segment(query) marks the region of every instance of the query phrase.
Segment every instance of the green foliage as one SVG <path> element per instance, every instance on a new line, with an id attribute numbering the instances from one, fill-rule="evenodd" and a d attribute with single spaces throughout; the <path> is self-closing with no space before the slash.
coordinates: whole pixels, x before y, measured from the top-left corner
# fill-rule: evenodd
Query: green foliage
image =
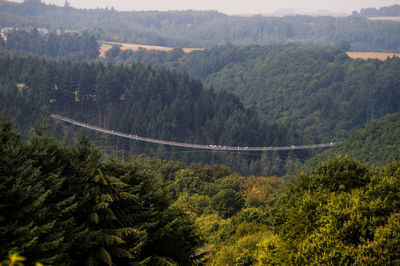
<path id="1" fill-rule="evenodd" d="M 48 118 L 51 112 L 60 113 L 93 124 L 107 128 L 136 135 L 167 140 L 210 145 L 255 146 L 289 145 L 287 143 L 301 143 L 301 137 L 286 126 L 271 123 L 260 117 L 254 111 L 244 108 L 237 98 L 226 92 L 217 92 L 204 89 L 199 81 L 191 79 L 186 75 L 160 68 L 144 67 L 138 64 L 127 66 L 117 66 L 83 62 L 75 63 L 64 61 L 60 63 L 29 56 L 13 56 L 0 54 L 0 102 L 4 111 L 15 119 L 19 128 L 26 130 L 35 124 L 42 122 L 42 117 Z M 194 162 L 215 163 L 227 162 L 235 169 L 244 172 L 258 172 L 262 171 L 266 174 L 284 174 L 286 169 L 282 167 L 269 168 L 270 162 L 262 160 L 262 154 L 202 152 L 193 153 L 177 148 L 143 143 L 120 138 L 97 134 L 90 132 L 92 138 L 103 146 L 108 153 L 115 150 L 122 150 L 124 156 L 144 154 L 151 154 L 164 159 L 175 159 L 187 164 Z M 68 140 L 78 136 L 79 132 L 59 122 L 51 121 L 51 131 L 58 136 Z M 227 170 L 223 166 L 201 172 L 203 178 L 210 171 L 220 171 L 223 175 Z M 285 152 L 274 155 L 285 157 L 289 155 Z"/>
<path id="2" fill-rule="evenodd" d="M 302 174 L 299 179 L 299 187 L 303 187 L 303 189 L 311 189 L 313 190 L 319 188 L 325 189 L 331 191 L 349 191 L 353 189 L 365 186 L 370 180 L 370 171 L 366 165 L 362 165 L 358 162 L 346 156 L 343 158 L 339 156 L 329 160 L 318 165 L 312 173 L 312 175 Z"/>
<path id="3" fill-rule="evenodd" d="M 23 51 L 39 55 L 45 55 L 57 58 L 69 58 L 75 60 L 84 60 L 97 58 L 99 54 L 99 45 L 94 35 L 87 32 L 79 32 L 71 33 L 65 32 L 61 33 L 57 32 L 48 32 L 42 33 L 37 29 L 35 28 L 31 30 L 14 30 L 6 33 L 7 42 L 0 43 L 0 45 L 6 49 L 11 50 Z"/>
<path id="4" fill-rule="evenodd" d="M 260 249 L 258 259 L 259 263 L 270 264 L 332 265 L 347 264 L 345 265 L 362 264 L 372 265 L 379 264 L 396 264 L 398 246 L 396 241 L 392 241 L 397 233 L 399 182 L 398 162 L 379 169 L 369 169 L 365 166 L 351 159 L 338 157 L 321 164 L 310 174 L 302 174 L 287 193 L 273 204 L 270 220 L 275 235 L 259 244 Z"/>
<path id="5" fill-rule="evenodd" d="M 0 244 L 1 256 L 5 257 L 5 252 L 21 252 L 33 261 L 37 260 L 47 263 L 55 263 L 65 259 L 62 244 L 63 236 L 58 230 L 57 218 L 52 212 L 61 210 L 54 198 L 58 198 L 58 204 L 68 205 L 59 193 L 67 171 L 68 165 L 65 149 L 52 138 L 45 135 L 41 136 L 39 131 L 34 132 L 26 143 L 22 142 L 19 133 L 11 129 L 11 123 L 3 119 L 1 123 L 1 139 L 0 158 L 2 167 L 0 171 L 1 203 L 0 229 L 1 239 Z"/>
<path id="6" fill-rule="evenodd" d="M 318 161 L 323 161 L 335 156 L 335 154 L 347 154 L 350 156 L 370 165 L 382 166 L 390 163 L 395 160 L 399 160 L 400 156 L 400 151 L 398 148 L 400 144 L 398 136 L 400 135 L 400 114 L 396 113 L 382 117 L 369 123 L 363 128 L 353 133 L 340 144 L 322 153 L 315 156 L 306 163 L 309 166 L 316 165 Z"/>
<path id="7" fill-rule="evenodd" d="M 395 57 L 382 62 L 377 60 L 351 60 L 341 51 L 332 47 L 300 47 L 292 45 L 271 47 L 247 47 L 239 49 L 245 59 L 237 61 L 233 60 L 218 71 L 208 75 L 203 79 L 217 90 L 224 89 L 231 91 L 240 98 L 246 107 L 256 107 L 259 112 L 276 121 L 283 121 L 295 124 L 305 133 L 322 139 L 331 142 L 334 137 L 341 138 L 348 136 L 349 132 L 364 126 L 369 121 L 398 111 L 399 98 L 396 92 L 398 87 L 399 67 L 400 60 Z M 203 57 L 198 56 L 198 61 Z"/>
<path id="8" fill-rule="evenodd" d="M 361 264 L 376 265 L 397 265 L 400 261 L 399 253 L 400 221 L 400 217 L 399 213 L 393 213 L 389 218 L 387 224 L 376 229 L 375 234 L 374 232 L 375 237 L 373 241 L 365 243 L 361 248 L 361 252 L 356 260 Z"/>
<path id="9" fill-rule="evenodd" d="M 280 239 L 277 235 L 272 234 L 258 243 L 259 252 L 257 257 L 257 261 L 258 265 L 281 265 L 290 264 L 290 258 L 289 254 L 290 254 L 285 245 L 285 242 Z"/>
<path id="10" fill-rule="evenodd" d="M 248 265 L 291 264 L 300 265 L 377 264 L 394 265 L 398 264 L 400 189 L 400 164 L 395 162 L 380 168 L 370 168 L 348 157 L 337 157 L 322 163 L 309 173 L 301 173 L 287 189 L 286 183 L 273 177 L 254 177 L 246 178 L 233 173 L 224 167 L 195 165 L 184 167 L 176 163 L 146 158 L 125 162 L 116 156 L 101 160 L 103 154 L 86 138 L 81 138 L 74 146 L 69 147 L 48 136 L 44 130 L 34 130 L 26 141 L 21 138 L 19 132 L 11 128 L 10 122 L 4 120 L 1 125 L 0 138 L 1 181 L 0 244 L 3 258 L 18 251 L 28 258 L 28 264 L 38 261 L 50 264 L 99 264 L 190 265 L 200 262 L 221 265 Z M 252 195 L 259 200 L 245 209 L 245 202 Z"/>
<path id="11" fill-rule="evenodd" d="M 266 236 L 265 232 L 260 232 L 256 234 L 244 236 L 234 243 L 234 245 L 229 246 L 225 246 L 216 254 L 216 258 L 213 262 L 217 265 L 254 265 L 257 260 L 257 244 Z"/>
<path id="12" fill-rule="evenodd" d="M 212 200 L 211 205 L 214 210 L 217 211 L 220 216 L 226 218 L 231 216 L 238 212 L 240 210 L 241 210 L 244 205 L 244 201 L 240 194 L 237 192 L 231 189 L 226 189 L 221 191 L 213 197 L 212 196 Z"/>
<path id="13" fill-rule="evenodd" d="M 203 192 L 203 184 L 200 179 L 200 178 L 196 176 L 191 172 L 187 170 L 182 169 L 175 174 L 175 180 L 173 184 L 171 184 L 171 190 L 175 192 L 176 198 L 179 193 L 197 194 Z"/>
<path id="14" fill-rule="evenodd" d="M 200 216 L 206 213 L 208 213 L 211 211 L 209 210 L 211 203 L 211 198 L 208 196 L 196 194 L 190 195 L 186 192 L 182 193 L 181 191 L 182 194 L 179 197 L 174 203 L 174 207 L 175 206 L 183 210 L 188 213 L 193 213 L 197 216 Z"/>
<path id="15" fill-rule="evenodd" d="M 275 194 L 284 192 L 286 188 L 286 184 L 283 180 L 276 177 L 259 177 L 251 176 L 242 182 L 240 190 L 241 190 L 242 194 L 246 201 L 246 207 L 259 207 L 267 203 L 270 197 Z"/>
<path id="16" fill-rule="evenodd" d="M 382 62 L 378 60 L 352 60 L 344 52 L 340 45 L 332 46 L 316 46 L 306 47 L 293 44 L 262 46 L 253 45 L 241 47 L 229 44 L 222 46 L 216 46 L 206 50 L 183 55 L 177 60 L 173 62 L 166 60 L 166 55 L 160 56 L 148 52 L 147 56 L 134 53 L 130 57 L 129 62 L 155 63 L 180 71 L 188 73 L 192 76 L 199 78 L 217 91 L 222 90 L 229 91 L 238 96 L 245 106 L 253 108 L 273 121 L 278 121 L 293 124 L 306 134 L 328 142 L 335 138 L 342 139 L 356 129 L 363 127 L 367 122 L 399 110 L 399 96 L 397 92 L 399 87 L 399 57 L 394 57 Z M 240 128 L 231 125 L 231 133 L 240 136 Z M 268 132 L 273 139 L 275 134 L 280 135 L 278 128 L 275 132 Z M 294 140 L 286 139 L 287 144 Z"/>
<path id="17" fill-rule="evenodd" d="M 195 260 L 195 251 L 201 243 L 199 235 L 193 221 L 182 211 L 170 207 L 170 203 L 166 192 L 156 178 L 150 175 L 146 175 L 132 162 L 125 163 L 121 159 L 115 158 L 101 162 L 102 153 L 86 138 L 81 138 L 77 144 L 72 147 L 68 147 L 39 130 L 34 130 L 26 141 L 22 141 L 19 132 L 12 130 L 10 121 L 2 120 L 0 130 L 0 159 L 2 163 L 0 169 L 1 208 L 0 223 L 1 240 L 0 244 L 1 256 L 6 257 L 7 253 L 20 252 L 29 259 L 28 263 L 39 261 L 48 264 L 53 264 L 122 265 L 142 262 L 159 258 L 181 264 L 189 264 Z"/>

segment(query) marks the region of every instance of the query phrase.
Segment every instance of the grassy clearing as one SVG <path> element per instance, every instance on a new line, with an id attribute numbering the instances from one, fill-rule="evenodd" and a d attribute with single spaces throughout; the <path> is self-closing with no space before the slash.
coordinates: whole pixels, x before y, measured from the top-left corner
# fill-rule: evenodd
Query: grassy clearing
<path id="1" fill-rule="evenodd" d="M 363 60 L 372 59 L 378 59 L 383 61 L 387 59 L 388 57 L 390 58 L 394 56 L 400 57 L 400 53 L 389 53 L 371 52 L 347 52 L 347 55 L 352 58 L 355 59 L 365 59 Z"/>
<path id="2" fill-rule="evenodd" d="M 114 42 L 104 41 L 101 43 L 100 52 L 100 57 L 105 57 L 105 53 L 110 49 L 111 49 L 113 45 L 117 45 L 121 46 L 121 50 L 130 50 L 135 51 L 139 50 L 139 48 L 147 49 L 148 50 L 169 51 L 173 50 L 173 48 L 171 47 L 158 46 L 148 45 L 131 44 L 127 43 L 122 43 Z M 203 50 L 203 48 L 182 48 L 182 49 L 184 53 L 189 53 L 193 51 L 199 50 Z"/>
<path id="3" fill-rule="evenodd" d="M 376 21 L 380 20 L 387 21 L 391 21 L 400 22 L 400 17 L 370 17 L 367 19 L 371 20 L 375 20 Z"/>

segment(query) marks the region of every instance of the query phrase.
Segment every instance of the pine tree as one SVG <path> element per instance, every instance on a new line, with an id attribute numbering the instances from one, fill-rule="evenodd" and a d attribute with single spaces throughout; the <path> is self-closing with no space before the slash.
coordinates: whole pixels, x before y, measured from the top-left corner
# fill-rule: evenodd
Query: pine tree
<path id="1" fill-rule="evenodd" d="M 85 263 L 88 265 L 106 264 L 104 265 L 123 264 L 131 262 L 135 259 L 135 255 L 140 251 L 141 244 L 146 235 L 143 231 L 133 226 L 130 220 L 128 211 L 130 203 L 135 200 L 135 196 L 129 193 L 124 191 L 127 185 L 117 178 L 103 173 L 100 161 L 101 153 L 89 142 L 87 138 L 81 138 L 74 151 L 74 164 L 76 172 L 71 184 L 71 193 L 76 195 L 76 202 L 78 207 L 74 215 L 75 219 L 75 227 L 72 233 L 71 258 L 74 264 Z"/>
<path id="2" fill-rule="evenodd" d="M 15 247 L 15 242 L 18 237 L 18 222 L 17 220 L 18 212 L 15 211 L 20 209 L 20 204 L 23 200 L 24 196 L 20 185 L 18 182 L 23 173 L 29 171 L 28 168 L 24 162 L 23 153 L 23 145 L 21 142 L 21 136 L 19 133 L 12 129 L 12 123 L 3 117 L 0 127 L 0 257 L 2 258 L 6 257 L 8 251 Z"/>

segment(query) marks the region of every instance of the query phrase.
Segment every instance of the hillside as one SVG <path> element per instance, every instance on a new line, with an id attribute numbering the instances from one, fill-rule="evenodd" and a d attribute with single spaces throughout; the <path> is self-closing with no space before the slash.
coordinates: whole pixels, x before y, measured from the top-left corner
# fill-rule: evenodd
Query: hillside
<path id="1" fill-rule="evenodd" d="M 316 44 L 336 44 L 344 40 L 349 42 L 354 51 L 398 51 L 400 40 L 400 23 L 385 21 L 371 21 L 364 17 L 354 16 L 336 18 L 327 16 L 295 16 L 275 17 L 253 16 L 249 17 L 235 16 L 230 16 L 214 11 L 181 11 L 159 12 L 155 11 L 143 12 L 119 12 L 113 9 L 79 10 L 68 6 L 64 7 L 43 4 L 38 1 L 27 1 L 22 4 L 3 1 L 0 4 L 0 27 L 31 27 L 58 28 L 78 30 L 89 29 L 97 32 L 99 39 L 110 41 L 173 47 L 210 47 L 214 45 L 230 43 L 239 45 L 258 44 L 282 44 L 293 42 L 309 45 Z"/>
<path id="2" fill-rule="evenodd" d="M 369 17 L 400 17 L 400 5 L 393 5 L 391 6 L 383 7 L 378 9 L 374 8 L 367 8 L 361 9 L 359 13 L 355 12 L 355 14 L 362 16 Z"/>
<path id="3" fill-rule="evenodd" d="M 319 162 L 333 157 L 337 154 L 347 154 L 353 158 L 355 158 L 361 162 L 371 165 L 375 165 L 380 166 L 391 163 L 393 161 L 400 161 L 400 112 L 382 117 L 369 123 L 363 128 L 358 130 L 352 134 L 340 144 L 315 156 L 306 163 L 309 165 L 315 165 Z"/>
<path id="4" fill-rule="evenodd" d="M 282 146 L 305 144 L 302 137 L 291 126 L 270 121 L 258 116 L 254 110 L 244 108 L 240 101 L 230 93 L 205 90 L 199 81 L 190 78 L 186 75 L 160 68 L 145 67 L 135 63 L 127 67 L 84 62 L 74 63 L 67 61 L 57 62 L 30 56 L 10 56 L 4 53 L 0 58 L 0 93 L 1 111 L 9 115 L 15 120 L 18 127 L 26 132 L 32 126 L 47 120 L 52 127 L 52 133 L 70 142 L 79 134 L 89 134 L 109 152 L 122 149 L 124 155 L 153 155 L 168 159 L 177 159 L 186 163 L 201 161 L 208 163 L 225 163 L 245 173 L 286 174 L 286 158 L 290 157 L 290 167 L 294 167 L 297 161 L 310 156 L 309 152 L 301 151 L 266 153 L 220 153 L 194 152 L 179 148 L 169 148 L 154 144 L 145 144 L 116 137 L 111 137 L 65 126 L 62 122 L 48 121 L 50 113 L 55 112 L 88 123 L 130 134 L 135 134 L 145 137 L 173 141 L 207 145 L 248 146 Z"/>
<path id="5" fill-rule="evenodd" d="M 140 51 L 136 52 L 116 50 L 106 58 L 109 62 L 157 64 L 183 72 L 202 80 L 217 91 L 226 90 L 238 96 L 245 106 L 253 108 L 270 120 L 294 124 L 301 132 L 326 141 L 345 138 L 351 132 L 364 126 L 367 122 L 387 114 L 398 112 L 400 104 L 400 79 L 400 61 L 398 57 L 388 59 L 384 61 L 374 60 L 353 60 L 347 56 L 343 49 L 349 44 L 343 43 L 338 46 L 318 46 L 304 47 L 292 44 L 269 46 L 247 46 L 241 47 L 232 45 L 218 46 L 202 51 L 197 51 L 187 54 L 177 50 L 168 53 L 160 52 Z"/>
<path id="6" fill-rule="evenodd" d="M 76 61 L 90 60 L 99 57 L 99 44 L 93 34 L 87 31 L 76 31 L 51 30 L 49 31 L 43 28 L 32 28 L 13 28 L 3 29 L 1 32 L 0 47 L 10 51 L 16 51 L 35 54 L 41 56 L 48 56 L 57 59 L 68 59 Z"/>

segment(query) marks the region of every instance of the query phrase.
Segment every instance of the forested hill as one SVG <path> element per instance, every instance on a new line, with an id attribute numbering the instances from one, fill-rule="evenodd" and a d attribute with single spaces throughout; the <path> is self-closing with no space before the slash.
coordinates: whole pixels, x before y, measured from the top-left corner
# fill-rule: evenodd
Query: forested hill
<path id="1" fill-rule="evenodd" d="M 238 99 L 230 93 L 205 90 L 200 82 L 190 78 L 186 75 L 160 68 L 144 67 L 138 64 L 134 64 L 128 67 L 83 62 L 77 63 L 66 61 L 60 63 L 30 56 L 9 56 L 4 54 L 0 56 L 0 95 L 1 109 L 14 118 L 19 128 L 26 129 L 42 121 L 43 117 L 48 118 L 51 112 L 62 114 L 78 120 L 127 133 L 159 139 L 208 145 L 251 146 L 283 146 L 300 144 L 304 142 L 292 127 L 262 119 L 254 111 L 244 108 Z M 288 152 L 278 155 L 284 156 L 283 161 L 278 157 L 273 161 L 269 161 L 259 153 L 248 157 L 233 153 L 224 155 L 202 153 L 196 154 L 169 149 L 158 145 L 143 145 L 139 143 L 115 137 L 92 135 L 109 150 L 121 149 L 127 154 L 154 154 L 189 162 L 199 160 L 210 163 L 225 161 L 245 170 L 273 174 L 285 174 L 284 160 L 289 154 Z M 76 136 L 77 131 L 58 122 L 53 129 L 56 135 L 70 141 Z M 299 156 L 306 156 L 307 152 L 290 152 L 293 161 Z M 53 125 L 54 121 L 47 121 Z"/>
<path id="2" fill-rule="evenodd" d="M 96 29 L 103 40 L 177 47 L 209 47 L 213 45 L 230 43 L 243 45 L 248 44 L 280 44 L 290 42 L 296 42 L 306 44 L 315 44 L 319 43 L 332 44 L 338 43 L 344 40 L 350 42 L 353 50 L 384 51 L 395 51 L 399 49 L 400 37 L 400 23 L 385 21 L 372 21 L 359 16 L 353 16 L 337 18 L 328 16 L 324 17 L 300 16 L 273 17 L 255 16 L 250 17 L 230 16 L 213 11 L 127 12 L 120 12 L 113 9 L 79 10 L 69 6 L 61 7 L 44 4 L 34 0 L 22 3 L 0 2 L 0 27 L 7 27 L 15 26 L 20 27 L 32 26 L 37 27 L 73 29 Z"/>
<path id="3" fill-rule="evenodd" d="M 238 96 L 245 106 L 253 107 L 270 119 L 292 123 L 307 134 L 329 141 L 333 138 L 343 139 L 351 132 L 362 127 L 369 121 L 400 110 L 400 59 L 396 57 L 385 61 L 352 59 L 345 54 L 342 48 L 347 43 L 337 46 L 320 46 L 304 47 L 292 44 L 271 46 L 249 46 L 241 47 L 232 45 L 218 46 L 202 51 L 197 51 L 187 55 L 177 49 L 169 53 L 152 51 L 118 51 L 118 47 L 110 51 L 107 58 L 113 62 L 137 62 L 159 64 L 184 72 L 199 78 L 216 90 L 227 90 Z"/>
<path id="4" fill-rule="evenodd" d="M 359 13 L 355 12 L 352 13 L 354 14 L 369 17 L 375 17 L 384 16 L 388 17 L 393 16 L 400 16 L 400 5 L 391 5 L 393 6 L 383 7 L 378 9 L 374 8 L 369 8 L 361 9 Z"/>
<path id="5" fill-rule="evenodd" d="M 66 58 L 77 61 L 96 59 L 99 55 L 99 50 L 100 46 L 95 36 L 87 31 L 77 32 L 71 32 L 58 30 L 56 31 L 49 31 L 45 29 L 29 28 L 17 29 L 12 29 L 4 30 L 2 38 L 0 38 L 0 46 L 5 49 L 12 51 L 23 51 L 42 56 L 47 56 L 58 59 L 66 59 Z"/>
<path id="6" fill-rule="evenodd" d="M 314 166 L 319 162 L 333 157 L 337 154 L 347 154 L 356 159 L 364 163 L 371 165 L 381 166 L 391 163 L 391 162 L 400 160 L 400 113 L 388 115 L 378 120 L 373 121 L 367 124 L 365 128 L 358 130 L 340 144 L 318 155 L 311 159 L 306 164 Z"/>

